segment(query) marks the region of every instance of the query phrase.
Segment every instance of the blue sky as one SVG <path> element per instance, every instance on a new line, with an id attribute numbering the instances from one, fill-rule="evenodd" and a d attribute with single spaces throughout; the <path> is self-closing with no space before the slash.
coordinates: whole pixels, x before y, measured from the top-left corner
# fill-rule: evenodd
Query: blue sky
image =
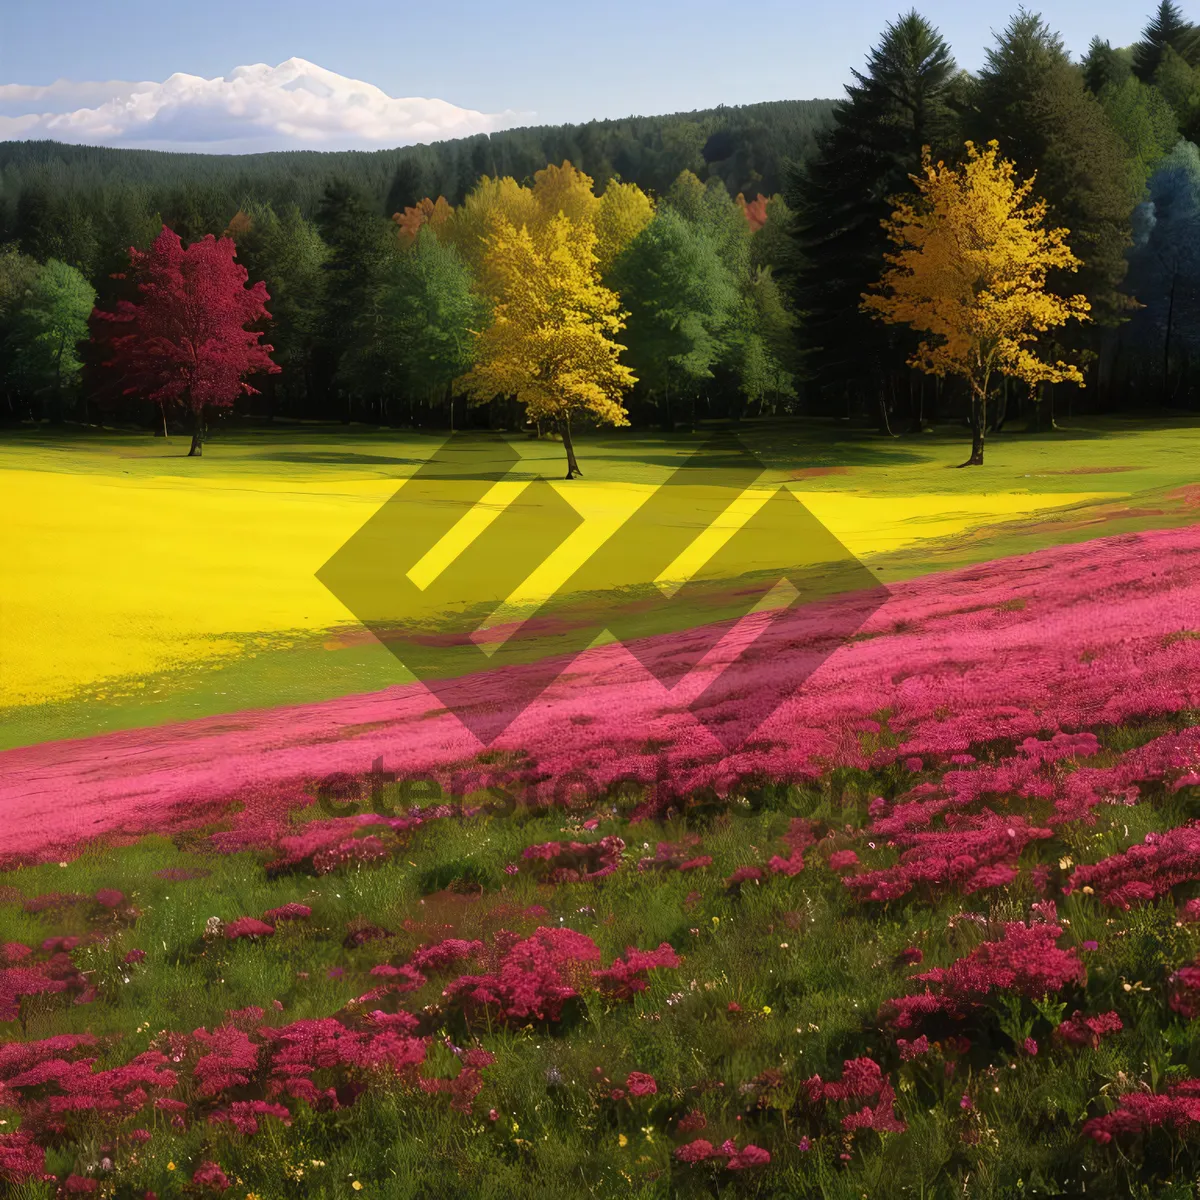
<path id="1" fill-rule="evenodd" d="M 292 0 L 283 5 L 217 0 L 186 4 L 166 0 L 0 0 L 0 83 L 46 84 L 56 80 L 162 80 L 177 71 L 210 77 L 224 74 L 237 65 L 302 57 L 336 72 L 374 84 L 394 96 L 436 97 L 483 113 L 514 109 L 550 122 L 672 111 L 773 99 L 837 95 L 883 26 L 901 10 L 895 0 L 742 0 L 608 0 L 603 4 L 556 4 L 542 0 L 405 2 L 401 0 Z M 1131 5 L 1109 0 L 1049 0 L 1039 9 L 1078 55 L 1096 32 L 1118 45 L 1130 43 L 1144 23 L 1154 0 Z M 962 66 L 978 67 L 984 47 L 1013 11 L 1005 5 L 933 0 L 918 7 L 949 39 Z"/>

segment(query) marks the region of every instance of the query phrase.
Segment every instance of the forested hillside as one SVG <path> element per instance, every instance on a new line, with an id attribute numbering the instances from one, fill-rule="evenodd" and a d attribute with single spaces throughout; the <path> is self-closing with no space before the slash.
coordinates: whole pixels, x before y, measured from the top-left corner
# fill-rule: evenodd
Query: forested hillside
<path id="1" fill-rule="evenodd" d="M 57 223 L 78 205 L 79 246 L 68 247 L 86 252 L 89 231 L 102 242 L 105 230 L 144 213 L 158 214 L 177 231 L 221 231 L 237 208 L 249 201 L 298 206 L 303 217 L 314 217 L 326 183 L 335 176 L 362 190 L 387 215 L 439 194 L 457 206 L 482 174 L 528 180 L 538 169 L 567 159 L 594 178 L 599 188 L 615 175 L 652 193 L 663 192 L 684 169 L 722 181 L 730 193 L 772 194 L 783 189 L 787 160 L 802 161 L 813 153 L 818 134 L 829 126 L 833 100 L 782 101 L 677 114 L 568 125 L 529 127 L 385 151 L 296 151 L 240 156 L 187 154 L 68 145 L 54 142 L 0 142 L 0 241 L 36 238 L 43 211 Z"/>

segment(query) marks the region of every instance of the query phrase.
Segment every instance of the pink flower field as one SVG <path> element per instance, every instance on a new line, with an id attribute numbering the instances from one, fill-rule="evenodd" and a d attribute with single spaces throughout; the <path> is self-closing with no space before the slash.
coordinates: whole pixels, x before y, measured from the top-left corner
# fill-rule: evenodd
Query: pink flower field
<path id="1" fill-rule="evenodd" d="M 445 1195 L 440 1173 L 453 1169 L 465 1194 L 573 1194 L 580 1175 L 595 1195 L 918 1195 L 924 1182 L 1015 1170 L 1035 1194 L 1130 1195 L 1200 1166 L 1200 1061 L 1192 1031 L 1200 1001 L 1200 526 L 1099 539 L 897 584 L 843 646 L 822 650 L 819 613 L 732 627 L 699 672 L 669 692 L 620 645 L 589 650 L 486 750 L 419 685 L 334 701 L 13 750 L 0 756 L 6 873 L 0 878 L 0 1177 L 11 1195 Z M 723 717 L 757 727 L 733 753 L 711 731 Z M 478 704 L 503 702 L 503 674 L 478 679 Z M 639 651 L 678 654 L 695 630 Z M 1021 1194 L 1008 1174 L 988 1195 Z"/>
<path id="2" fill-rule="evenodd" d="M 1200 704 L 1200 526 L 1088 542 L 899 584 L 846 645 L 824 660 L 796 692 L 791 679 L 808 661 L 802 618 L 758 638 L 734 672 L 741 689 L 718 697 L 710 706 L 746 710 L 764 719 L 747 743 L 731 755 L 685 707 L 760 630 L 741 629 L 680 688 L 670 693 L 618 644 L 585 653 L 481 755 L 479 743 L 418 684 L 304 707 L 239 714 L 0 753 L 0 802 L 8 824 L 4 850 L 11 862 L 53 858 L 90 839 L 188 828 L 231 813 L 234 833 L 248 845 L 268 841 L 286 828 L 290 810 L 309 801 L 315 781 L 340 772 L 366 774 L 378 758 L 389 771 L 432 776 L 448 795 L 508 784 L 533 804 L 571 794 L 574 781 L 596 793 L 618 780 L 642 780 L 660 800 L 712 786 L 723 796 L 738 779 L 809 780 L 834 767 L 870 768 L 894 763 L 951 767 L 938 801 L 907 800 L 944 812 L 985 792 L 1018 787 L 1043 764 L 1096 745 L 1085 730 L 1138 718 L 1174 717 Z M 1091 792 L 1075 784 L 1060 803 L 1081 818 L 1129 768 L 1086 774 Z M 1013 742 L 1016 754 L 982 768 L 969 757 L 972 746 Z M 503 703 L 504 675 L 479 678 L 478 704 Z M 1161 764 L 1190 765 L 1186 731 Z M 1047 747 L 1018 745 L 1041 737 Z"/>

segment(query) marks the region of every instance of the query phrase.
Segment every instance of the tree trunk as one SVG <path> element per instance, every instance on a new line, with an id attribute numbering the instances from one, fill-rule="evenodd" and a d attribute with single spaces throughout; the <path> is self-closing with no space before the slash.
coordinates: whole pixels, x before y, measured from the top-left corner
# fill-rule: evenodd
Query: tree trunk
<path id="1" fill-rule="evenodd" d="M 1163 373 L 1162 394 L 1164 403 L 1169 402 L 1169 359 L 1173 320 L 1173 311 L 1176 280 L 1177 275 L 1173 274 L 1169 297 L 1165 334 L 1163 356 Z"/>
<path id="2" fill-rule="evenodd" d="M 1006 375 L 1003 379 L 1001 392 L 997 407 L 997 412 L 993 422 L 993 433 L 1000 433 L 1007 416 L 1009 392 L 1009 380 Z"/>
<path id="3" fill-rule="evenodd" d="M 568 463 L 566 479 L 571 479 L 582 475 L 576 460 L 570 428 L 570 419 L 568 414 L 562 421 L 563 441 Z"/>
<path id="4" fill-rule="evenodd" d="M 879 420 L 879 432 L 887 436 L 894 436 L 891 429 L 888 411 L 887 382 L 886 377 L 880 380 L 878 394 Z"/>
<path id="5" fill-rule="evenodd" d="M 972 397 L 971 408 L 972 449 L 970 458 L 960 466 L 984 465 L 984 447 L 986 423 L 986 392 L 983 396 L 977 395 Z"/>
<path id="6" fill-rule="evenodd" d="M 202 456 L 203 435 L 204 431 L 203 424 L 203 414 L 202 409 L 195 409 L 194 414 L 194 421 L 191 445 L 188 456 Z"/>
<path id="7" fill-rule="evenodd" d="M 162 427 L 164 440 L 169 440 L 167 421 L 165 413 L 165 404 L 160 404 L 160 411 L 162 418 Z"/>
<path id="8" fill-rule="evenodd" d="M 55 366 L 56 375 L 55 384 L 55 398 L 54 403 L 56 415 L 61 418 L 62 410 L 62 379 L 61 362 L 65 341 L 65 333 L 61 333 Z"/>

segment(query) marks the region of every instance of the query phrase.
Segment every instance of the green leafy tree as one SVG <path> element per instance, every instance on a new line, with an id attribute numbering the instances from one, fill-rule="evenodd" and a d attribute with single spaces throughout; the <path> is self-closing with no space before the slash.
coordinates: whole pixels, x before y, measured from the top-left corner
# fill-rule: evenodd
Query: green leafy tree
<path id="1" fill-rule="evenodd" d="M 1156 87 L 1142 83 L 1130 74 L 1122 80 L 1106 84 L 1099 92 L 1099 99 L 1110 121 L 1124 143 L 1130 195 L 1134 202 L 1140 202 L 1145 192 L 1146 184 L 1157 165 L 1179 140 L 1179 128 L 1173 109 Z"/>
<path id="2" fill-rule="evenodd" d="M 724 350 L 722 334 L 739 302 L 738 286 L 720 255 L 717 239 L 698 221 L 688 221 L 672 203 L 667 203 L 614 263 L 609 277 L 630 314 L 625 332 L 626 358 L 651 396 L 661 402 L 664 424 L 672 425 L 671 398 L 700 380 L 712 378 L 712 369 Z"/>
<path id="3" fill-rule="evenodd" d="M 777 269 L 789 263 L 793 249 L 790 229 L 795 217 L 782 195 L 777 193 L 768 200 L 766 207 L 767 221 L 754 235 L 751 244 L 750 262 L 752 267 L 770 267 Z"/>
<path id="4" fill-rule="evenodd" d="M 793 372 L 795 319 L 769 266 L 754 268 L 745 284 L 725 330 L 722 362 L 730 368 L 737 382 L 738 390 L 746 405 L 756 405 L 760 415 L 771 401 L 796 398 Z"/>
<path id="5" fill-rule="evenodd" d="M 8 335 L 14 371 L 19 384 L 28 394 L 42 398 L 46 415 L 58 420 L 63 415 L 66 398 L 78 382 L 82 365 L 78 350 L 79 343 L 88 338 L 88 320 L 94 308 L 96 292 L 78 269 L 52 258 L 35 275 L 18 306 Z"/>
<path id="6" fill-rule="evenodd" d="M 1154 86 L 1160 92 L 1175 114 L 1181 133 L 1190 140 L 1195 140 L 1200 134 L 1200 71 L 1172 48 L 1166 47 L 1154 76 Z"/>
<path id="7" fill-rule="evenodd" d="M 792 373 L 786 364 L 792 361 L 795 322 L 766 261 L 756 261 L 756 247 L 765 230 L 754 233 L 744 207 L 731 199 L 721 179 L 711 179 L 702 184 L 692 172 L 683 172 L 663 199 L 666 207 L 682 216 L 712 245 L 738 300 L 730 307 L 724 326 L 714 328 L 717 346 L 711 370 L 685 375 L 685 387 L 694 390 L 701 381 L 716 378 L 718 395 L 723 394 L 733 412 L 740 412 L 746 404 L 757 403 L 761 411 L 767 397 L 795 397 Z M 775 255 L 782 256 L 781 240 L 790 244 L 786 227 L 779 226 L 787 211 L 780 198 L 775 210 Z M 768 248 L 773 234 L 766 234 Z"/>
<path id="8" fill-rule="evenodd" d="M 0 245 L 0 388 L 3 388 L 9 415 L 16 416 L 19 411 L 18 404 L 21 394 L 12 360 L 16 346 L 9 339 L 9 334 L 22 304 L 30 292 L 41 267 L 36 259 L 22 252 L 15 241 Z"/>
<path id="9" fill-rule="evenodd" d="M 476 292 L 472 274 L 454 245 L 441 242 L 429 227 L 420 228 L 412 247 L 390 261 L 370 295 L 360 325 L 360 337 L 344 359 L 343 370 L 363 377 L 354 382 L 365 392 L 399 393 L 428 404 L 448 403 L 453 424 L 453 383 L 473 365 L 474 334 L 487 321 L 487 304 Z"/>
<path id="10" fill-rule="evenodd" d="M 40 265 L 34 257 L 21 252 L 17 243 L 11 242 L 0 246 L 0 325 L 6 324 L 12 317 L 30 289 L 40 269 Z"/>

